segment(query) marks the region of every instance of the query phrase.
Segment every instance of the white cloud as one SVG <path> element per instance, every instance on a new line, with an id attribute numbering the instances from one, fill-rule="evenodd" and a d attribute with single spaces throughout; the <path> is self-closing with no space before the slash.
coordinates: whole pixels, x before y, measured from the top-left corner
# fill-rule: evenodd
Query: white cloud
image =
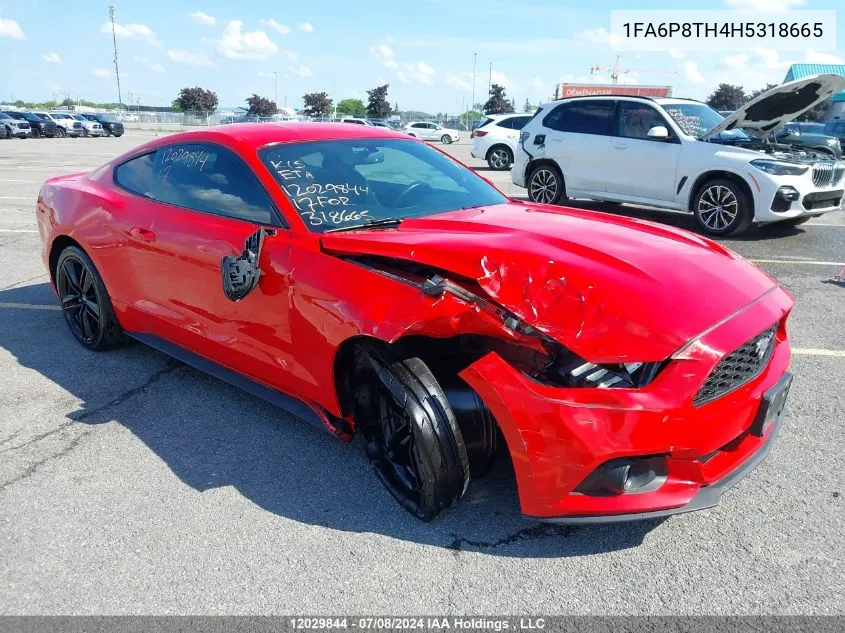
<path id="1" fill-rule="evenodd" d="M 299 58 L 299 54 L 293 51 L 282 51 L 282 53 L 288 60 L 289 61 L 293 62 L 297 62 Z"/>
<path id="2" fill-rule="evenodd" d="M 688 81 L 698 84 L 706 82 L 704 78 L 701 74 L 696 63 L 692 60 L 686 60 L 683 64 L 683 69 Z"/>
<path id="3" fill-rule="evenodd" d="M 387 42 L 382 44 L 371 46 L 370 49 L 371 54 L 380 59 L 385 67 L 392 69 L 398 68 L 398 64 L 395 59 L 395 53 Z"/>
<path id="4" fill-rule="evenodd" d="M 0 18 L 0 37 L 7 37 L 19 40 L 25 39 L 25 35 L 17 22 L 13 20 L 9 19 Z"/>
<path id="5" fill-rule="evenodd" d="M 210 60 L 206 54 L 202 53 L 195 53 L 187 51 L 177 50 L 168 50 L 167 53 L 168 58 L 175 62 L 188 65 L 203 67 L 213 67 L 214 63 Z"/>
<path id="6" fill-rule="evenodd" d="M 278 47 L 269 37 L 266 32 L 259 30 L 248 32 L 242 31 L 243 22 L 239 20 L 233 20 L 228 23 L 221 37 L 217 43 L 217 47 L 221 54 L 230 59 L 241 59 L 264 60 L 278 52 Z"/>
<path id="7" fill-rule="evenodd" d="M 196 11 L 189 14 L 190 18 L 194 23 L 207 26 L 212 26 L 216 25 L 217 21 L 215 17 L 207 14 L 201 11 Z"/>
<path id="8" fill-rule="evenodd" d="M 677 48 L 669 48 L 668 53 L 672 58 L 677 60 L 681 60 L 685 59 L 685 54 Z"/>
<path id="9" fill-rule="evenodd" d="M 747 54 L 743 53 L 738 54 L 733 56 L 728 56 L 724 58 L 724 64 L 730 67 L 744 67 L 748 62 L 749 58 Z"/>
<path id="10" fill-rule="evenodd" d="M 42 59 L 46 62 L 51 63 L 62 63 L 63 61 L 59 54 L 54 52 L 50 52 L 42 55 Z"/>
<path id="11" fill-rule="evenodd" d="M 588 29 L 575 33 L 575 37 L 586 40 L 592 43 L 610 45 L 617 45 L 621 43 L 622 39 L 618 34 L 612 34 L 602 27 L 599 27 L 595 29 Z"/>
<path id="12" fill-rule="evenodd" d="M 275 18 L 270 18 L 265 20 L 266 19 L 259 20 L 260 24 L 268 27 L 273 29 L 279 33 L 283 35 L 289 34 L 291 31 L 290 27 L 277 21 Z"/>
<path id="13" fill-rule="evenodd" d="M 805 61 L 809 63 L 824 64 L 843 64 L 843 59 L 833 54 L 829 53 L 819 52 L 809 48 L 805 53 Z"/>
<path id="14" fill-rule="evenodd" d="M 492 70 L 492 72 L 488 73 L 488 77 L 492 84 L 498 84 L 504 86 L 510 90 L 514 90 L 516 86 L 510 78 L 506 75 L 496 70 Z"/>
<path id="15" fill-rule="evenodd" d="M 456 89 L 468 92 L 472 91 L 472 73 L 462 73 L 458 75 L 451 73 L 446 73 L 445 80 L 446 84 Z"/>
<path id="16" fill-rule="evenodd" d="M 165 72 L 164 67 L 157 63 L 153 63 L 149 58 L 143 56 L 135 55 L 133 61 L 138 64 L 143 65 L 147 67 L 154 72 L 162 73 Z"/>
<path id="17" fill-rule="evenodd" d="M 257 74 L 258 77 L 262 77 L 266 78 L 273 77 L 276 75 L 272 72 L 260 71 Z"/>
<path id="18" fill-rule="evenodd" d="M 799 7 L 805 5 L 807 0 L 724 0 L 724 4 L 729 8 L 739 10 L 762 12 L 786 12 L 793 8 Z"/>
<path id="19" fill-rule="evenodd" d="M 315 30 L 312 24 L 308 22 L 304 22 L 297 25 L 300 30 L 306 33 L 311 33 Z"/>
<path id="20" fill-rule="evenodd" d="M 545 84 L 539 76 L 535 76 L 532 80 L 531 84 L 533 89 L 538 90 L 542 90 L 545 88 Z"/>
<path id="21" fill-rule="evenodd" d="M 161 44 L 153 31 L 147 26 L 143 24 L 124 24 L 114 23 L 114 32 L 117 37 L 121 38 L 138 39 L 146 42 L 153 46 L 160 46 Z M 112 26 L 110 22 L 104 22 L 100 28 L 100 32 L 106 35 L 112 35 Z"/>
<path id="22" fill-rule="evenodd" d="M 423 61 L 419 61 L 415 63 L 406 63 L 402 65 L 402 69 L 397 71 L 397 76 L 402 83 L 419 83 L 425 85 L 432 85 L 436 71 L 430 65 Z"/>
<path id="23" fill-rule="evenodd" d="M 109 78 L 109 71 L 104 68 L 95 68 L 91 70 L 91 74 L 99 78 L 104 79 Z"/>
<path id="24" fill-rule="evenodd" d="M 300 77 L 311 77 L 313 74 L 312 70 L 310 67 L 303 65 L 299 65 L 295 66 L 289 66 L 288 69 L 290 72 Z"/>
<path id="25" fill-rule="evenodd" d="M 789 60 L 781 60 L 778 52 L 774 50 L 763 47 L 758 47 L 754 49 L 754 53 L 762 59 L 765 65 L 768 70 L 786 70 L 792 65 L 793 61 Z"/>

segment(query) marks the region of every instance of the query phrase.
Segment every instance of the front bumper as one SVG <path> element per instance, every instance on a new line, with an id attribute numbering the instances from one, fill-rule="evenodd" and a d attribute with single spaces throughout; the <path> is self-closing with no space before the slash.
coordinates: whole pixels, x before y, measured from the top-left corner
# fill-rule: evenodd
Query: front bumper
<path id="1" fill-rule="evenodd" d="M 761 223 L 769 223 L 806 216 L 817 216 L 840 208 L 845 190 L 845 182 L 842 178 L 819 187 L 813 184 L 812 171 L 800 176 L 773 176 L 753 169 L 748 174 L 751 178 L 752 190 L 757 198 L 755 206 L 755 219 Z"/>
<path id="2" fill-rule="evenodd" d="M 16 128 L 11 130 L 11 135 L 18 138 L 27 138 L 32 136 L 32 129 L 30 128 L 20 129 L 22 128 Z"/>
<path id="3" fill-rule="evenodd" d="M 761 437 L 751 432 L 764 394 L 786 375 L 791 357 L 784 324 L 793 299 L 779 287 L 704 335 L 676 355 L 649 386 L 639 389 L 572 389 L 547 386 L 525 376 L 495 354 L 490 353 L 463 371 L 460 376 L 478 393 L 497 420 L 508 445 L 516 475 L 522 512 L 538 520 L 571 523 L 590 523 L 659 517 L 714 506 L 723 492 L 737 482 L 765 458 L 778 431 L 772 426 Z M 693 397 L 718 362 L 774 323 L 779 323 L 773 354 L 761 374 L 728 394 L 700 406 L 693 406 Z M 613 494 L 587 494 L 577 491 L 580 484 L 609 460 L 658 456 L 665 460 L 666 474 L 659 486 L 642 492 Z"/>

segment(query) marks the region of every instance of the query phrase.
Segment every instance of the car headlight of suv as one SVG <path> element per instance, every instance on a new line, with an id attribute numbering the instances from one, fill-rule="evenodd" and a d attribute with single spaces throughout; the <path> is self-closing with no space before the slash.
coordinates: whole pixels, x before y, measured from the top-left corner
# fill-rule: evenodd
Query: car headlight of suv
<path id="1" fill-rule="evenodd" d="M 751 165 L 764 172 L 771 175 L 782 176 L 790 175 L 791 176 L 796 176 L 804 174 L 809 170 L 809 166 L 805 165 L 800 165 L 772 160 L 761 159 L 751 161 Z"/>

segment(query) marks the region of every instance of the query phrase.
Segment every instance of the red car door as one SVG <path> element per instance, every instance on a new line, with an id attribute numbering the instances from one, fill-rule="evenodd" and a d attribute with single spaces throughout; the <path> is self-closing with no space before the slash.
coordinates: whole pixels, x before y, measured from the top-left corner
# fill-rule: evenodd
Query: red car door
<path id="1" fill-rule="evenodd" d="M 287 295 L 290 284 L 291 234 L 283 225 L 266 192 L 247 165 L 231 151 L 218 145 L 193 143 L 160 147 L 152 159 L 145 159 L 150 166 L 150 182 L 134 183 L 129 178 L 132 160 L 118 167 L 116 177 L 118 184 L 132 192 L 119 219 L 120 229 L 128 235 L 123 258 L 132 280 L 134 297 L 123 325 L 135 333 L 152 335 L 285 392 L 295 390 L 290 370 L 292 355 Z M 222 258 L 241 256 L 247 240 L 262 227 L 268 228 L 258 263 L 261 272 L 256 288 L 238 301 L 230 300 L 224 292 Z"/>

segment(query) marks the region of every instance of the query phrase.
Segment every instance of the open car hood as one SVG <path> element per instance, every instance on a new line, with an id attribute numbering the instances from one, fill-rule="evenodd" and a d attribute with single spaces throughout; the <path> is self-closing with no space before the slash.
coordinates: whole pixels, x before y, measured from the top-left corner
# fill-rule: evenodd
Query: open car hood
<path id="1" fill-rule="evenodd" d="M 404 221 L 397 229 L 325 233 L 321 238 L 323 249 L 335 255 L 370 255 L 418 263 L 440 270 L 445 277 L 458 276 L 476 281 L 487 296 L 525 321 L 593 363 L 664 361 L 690 340 L 757 299 L 776 284 L 767 275 L 737 255 L 714 242 L 685 231 L 645 221 L 573 209 L 511 202 L 503 205 L 463 210 Z"/>
<path id="2" fill-rule="evenodd" d="M 845 77 L 834 74 L 823 74 L 808 77 L 780 85 L 760 95 L 727 117 L 700 137 L 703 140 L 710 139 L 722 131 L 743 128 L 759 130 L 768 132 L 793 120 L 835 94 L 845 90 Z"/>

